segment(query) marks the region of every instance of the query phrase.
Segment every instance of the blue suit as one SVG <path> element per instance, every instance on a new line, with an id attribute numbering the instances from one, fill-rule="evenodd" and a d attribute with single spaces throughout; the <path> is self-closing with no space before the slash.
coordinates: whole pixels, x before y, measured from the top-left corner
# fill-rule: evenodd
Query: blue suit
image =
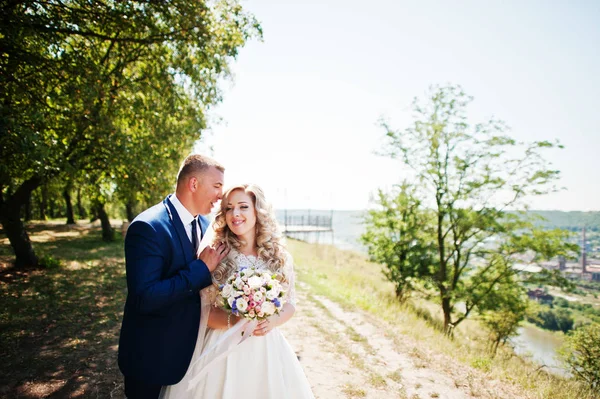
<path id="1" fill-rule="evenodd" d="M 128 290 L 119 343 L 118 364 L 125 378 L 160 385 L 171 385 L 181 381 L 190 363 L 197 339 L 200 317 L 200 301 L 199 290 L 211 284 L 211 274 L 204 262 L 196 258 L 183 225 L 173 205 L 167 197 L 164 201 L 148 209 L 136 217 L 129 227 L 125 238 L 125 249 L 127 284 Z M 208 225 L 208 220 L 200 215 L 199 220 L 203 234 Z"/>

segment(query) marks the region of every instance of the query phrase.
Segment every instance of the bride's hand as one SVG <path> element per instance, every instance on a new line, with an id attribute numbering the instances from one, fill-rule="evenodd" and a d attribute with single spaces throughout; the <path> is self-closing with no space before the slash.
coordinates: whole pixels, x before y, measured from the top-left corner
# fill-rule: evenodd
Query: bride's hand
<path id="1" fill-rule="evenodd" d="M 263 336 L 269 333 L 273 329 L 277 326 L 276 319 L 273 315 L 272 317 L 268 318 L 265 319 L 260 321 L 255 329 L 252 334 L 258 336 Z"/>

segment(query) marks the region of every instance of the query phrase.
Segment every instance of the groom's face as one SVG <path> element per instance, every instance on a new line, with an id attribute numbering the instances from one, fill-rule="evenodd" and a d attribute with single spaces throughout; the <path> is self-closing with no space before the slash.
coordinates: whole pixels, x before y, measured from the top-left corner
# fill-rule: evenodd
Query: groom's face
<path id="1" fill-rule="evenodd" d="M 196 187 L 193 193 L 194 203 L 197 213 L 203 215 L 209 214 L 214 205 L 221 200 L 223 192 L 224 173 L 213 166 L 197 177 Z"/>

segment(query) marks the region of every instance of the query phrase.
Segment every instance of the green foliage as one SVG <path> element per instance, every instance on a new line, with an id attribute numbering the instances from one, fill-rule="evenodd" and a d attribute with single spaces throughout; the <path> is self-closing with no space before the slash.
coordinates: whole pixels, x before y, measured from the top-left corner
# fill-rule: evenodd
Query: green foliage
<path id="1" fill-rule="evenodd" d="M 573 329 L 574 324 L 574 320 L 569 311 L 565 309 L 557 309 L 555 310 L 547 308 L 539 311 L 536 315 L 528 317 L 528 321 L 532 322 L 542 328 L 553 331 L 558 331 L 567 332 Z"/>
<path id="2" fill-rule="evenodd" d="M 600 282 L 590 281 L 578 281 L 577 284 L 578 287 L 582 287 L 591 290 L 596 291 L 600 291 Z"/>
<path id="3" fill-rule="evenodd" d="M 501 284 L 497 284 L 493 288 L 480 304 L 479 309 L 486 309 L 481 312 L 481 323 L 490 331 L 490 350 L 493 356 L 497 353 L 498 347 L 505 344 L 508 339 L 518 334 L 518 329 L 521 323 L 525 319 L 528 309 L 528 302 L 524 287 L 513 280 Z"/>
<path id="4" fill-rule="evenodd" d="M 561 308 L 578 311 L 581 314 L 595 322 L 600 324 L 600 308 L 596 307 L 590 303 L 570 302 L 562 298 L 554 298 L 553 304 L 555 308 Z"/>
<path id="5" fill-rule="evenodd" d="M 477 357 L 471 361 L 471 366 L 474 368 L 479 369 L 485 372 L 489 372 L 491 370 L 492 366 L 492 361 L 490 358 L 484 357 Z"/>
<path id="6" fill-rule="evenodd" d="M 561 348 L 561 355 L 575 378 L 584 382 L 594 391 L 600 395 L 600 326 L 596 325 L 587 325 L 576 330 L 569 335 L 563 348 Z"/>
<path id="7" fill-rule="evenodd" d="M 420 227 L 428 225 L 425 221 L 427 214 L 419 209 L 420 203 L 414 196 L 414 188 L 405 183 L 397 188 L 398 194 L 389 196 L 379 190 L 379 209 L 369 211 L 365 218 L 366 230 L 361 238 L 363 243 L 367 245 L 370 257 L 372 261 L 385 265 L 383 272 L 387 279 L 394 283 L 396 296 L 402 303 L 407 299 L 418 280 L 430 274 L 430 269 L 432 248 L 423 247 L 424 239 L 415 239 L 415 234 L 424 233 Z"/>
<path id="8" fill-rule="evenodd" d="M 63 266 L 63 262 L 59 259 L 53 257 L 53 256 L 49 255 L 45 255 L 41 257 L 40 258 L 40 265 L 48 269 L 57 269 Z"/>
<path id="9" fill-rule="evenodd" d="M 44 182 L 52 179 L 85 180 L 90 200 L 104 203 L 113 195 L 126 202 L 153 199 L 169 191 L 178 163 L 189 152 L 205 126 L 205 110 L 220 100 L 219 81 L 229 76 L 229 63 L 248 39 L 261 35 L 260 27 L 254 17 L 244 11 L 237 0 L 218 0 L 210 3 L 179 0 L 164 2 L 133 1 L 111 2 L 70 0 L 61 2 L 38 1 L 2 3 L 3 22 L 0 32 L 0 47 L 4 50 L 0 62 L 0 159 L 0 218 L 3 224 L 11 224 L 9 238 L 14 248 L 20 247 L 17 258 L 32 251 L 18 221 L 10 218 L 26 201 L 29 193 Z"/>
<path id="10" fill-rule="evenodd" d="M 561 145 L 548 142 L 519 143 L 505 134 L 505 124 L 496 120 L 470 125 L 466 117 L 466 108 L 471 100 L 459 87 L 433 87 L 426 102 L 414 101 L 415 120 L 412 126 L 402 131 L 394 131 L 383 121 L 387 142 L 383 154 L 402 161 L 403 166 L 412 169 L 416 181 L 410 185 L 405 183 L 402 189 L 385 194 L 380 192 L 375 208 L 367 220 L 367 233 L 362 237 L 372 258 L 385 264 L 388 276 L 401 290 L 421 286 L 436 294 L 443 310 L 445 327 L 449 331 L 475 311 L 486 316 L 490 327 L 498 334 L 496 340 L 504 341 L 506 334 L 514 334 L 514 327 L 499 326 L 499 317 L 492 317 L 490 312 L 506 313 L 519 308 L 515 326 L 522 319 L 521 289 L 511 288 L 529 280 L 551 281 L 558 286 L 566 286 L 567 281 L 554 274 L 541 274 L 536 277 L 521 276 L 516 264 L 520 262 L 536 262 L 561 255 L 570 257 L 577 247 L 566 242 L 568 233 L 558 230 L 548 231 L 537 229 L 525 213 L 527 198 L 553 191 L 559 172 L 550 168 L 540 152 Z M 499 295 L 508 288 L 511 295 Z M 519 211 L 507 212 L 508 207 Z"/>

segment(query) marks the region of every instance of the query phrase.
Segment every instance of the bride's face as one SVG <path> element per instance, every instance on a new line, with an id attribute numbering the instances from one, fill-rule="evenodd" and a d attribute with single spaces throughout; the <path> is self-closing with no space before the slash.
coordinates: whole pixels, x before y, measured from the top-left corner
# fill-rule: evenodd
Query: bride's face
<path id="1" fill-rule="evenodd" d="M 246 194 L 243 190 L 235 190 L 225 199 L 222 201 L 227 201 L 226 208 L 226 222 L 230 230 L 238 237 L 243 237 L 246 242 L 254 238 L 256 221 L 256 213 L 254 204 L 250 195 Z"/>

